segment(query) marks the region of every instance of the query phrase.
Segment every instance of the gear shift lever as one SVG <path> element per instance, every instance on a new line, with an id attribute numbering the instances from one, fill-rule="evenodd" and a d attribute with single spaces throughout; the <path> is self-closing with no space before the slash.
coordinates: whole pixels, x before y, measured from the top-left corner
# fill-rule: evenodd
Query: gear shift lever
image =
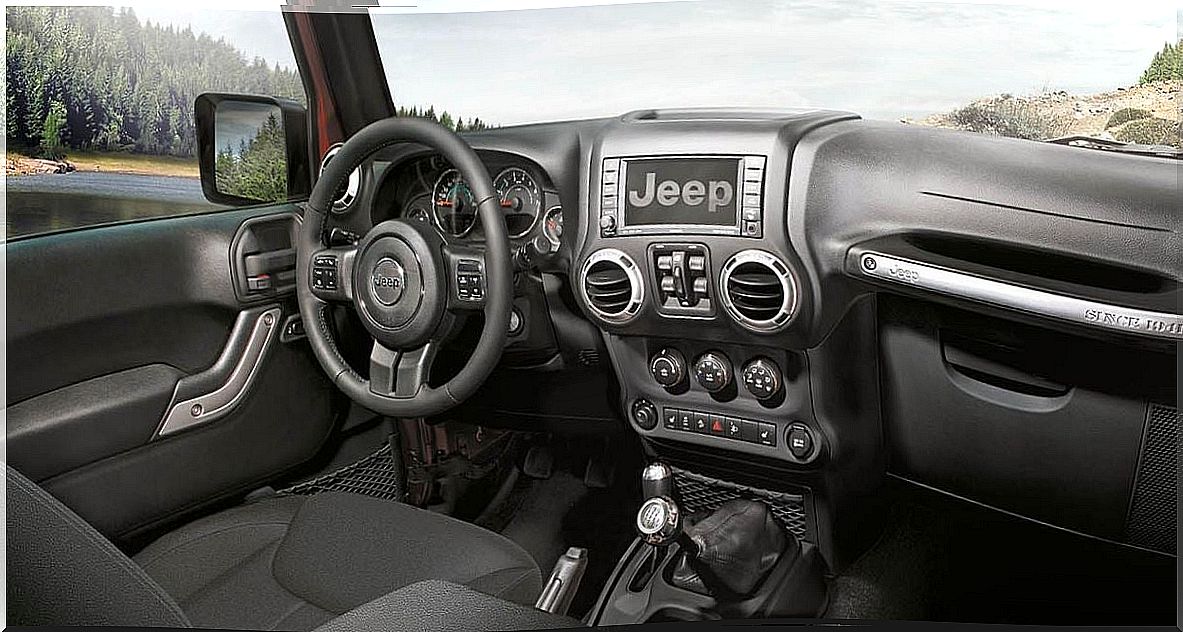
<path id="1" fill-rule="evenodd" d="M 642 473 L 642 491 L 645 498 L 637 515 L 636 526 L 641 538 L 650 545 L 661 548 L 667 547 L 677 541 L 693 549 L 693 545 L 683 536 L 682 523 L 682 513 L 673 497 L 674 492 L 672 468 L 662 463 L 655 463 L 646 467 Z"/>

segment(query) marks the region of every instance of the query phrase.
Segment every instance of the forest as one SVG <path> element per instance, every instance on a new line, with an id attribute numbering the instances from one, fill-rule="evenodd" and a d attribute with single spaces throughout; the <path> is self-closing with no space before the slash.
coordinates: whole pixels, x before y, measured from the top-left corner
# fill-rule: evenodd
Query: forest
<path id="1" fill-rule="evenodd" d="M 104 7 L 7 7 L 6 12 L 6 136 L 9 149 L 57 159 L 70 150 L 120 152 L 187 157 L 196 156 L 196 143 L 193 110 L 195 98 L 202 92 L 231 92 L 286 97 L 306 102 L 298 72 L 257 58 L 250 60 L 232 44 L 186 28 L 140 22 L 132 9 Z M 482 129 L 487 125 L 478 119 L 463 120 L 430 107 L 399 108 L 399 115 L 425 116 L 457 130 Z"/>

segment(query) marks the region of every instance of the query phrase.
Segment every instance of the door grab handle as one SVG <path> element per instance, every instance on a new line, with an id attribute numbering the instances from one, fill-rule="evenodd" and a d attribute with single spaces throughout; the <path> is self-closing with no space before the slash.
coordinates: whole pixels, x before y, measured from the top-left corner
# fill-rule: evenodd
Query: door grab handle
<path id="1" fill-rule="evenodd" d="M 157 437 L 167 436 L 183 430 L 206 424 L 224 416 L 240 403 L 257 376 L 262 361 L 281 328 L 279 306 L 262 311 L 245 311 L 240 313 L 227 343 L 215 367 L 228 363 L 236 348 L 242 349 L 232 372 L 219 387 L 209 392 L 177 402 L 179 389 L 174 391 L 173 401 L 168 408 L 157 433 Z M 249 337 L 245 345 L 236 344 L 237 339 L 245 335 Z"/>

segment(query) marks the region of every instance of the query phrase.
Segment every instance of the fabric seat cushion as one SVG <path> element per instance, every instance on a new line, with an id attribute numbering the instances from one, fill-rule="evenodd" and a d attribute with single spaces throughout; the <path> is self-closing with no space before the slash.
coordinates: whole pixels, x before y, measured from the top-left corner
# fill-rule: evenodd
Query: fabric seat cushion
<path id="1" fill-rule="evenodd" d="M 309 630 L 341 614 L 402 587 L 424 580 L 444 580 L 517 603 L 532 604 L 541 589 L 541 575 L 535 562 L 524 550 L 500 535 L 451 518 L 402 504 L 353 494 L 325 493 L 316 495 L 275 497 L 244 505 L 195 522 L 161 538 L 134 557 L 136 562 L 177 601 L 189 620 L 198 627 Z"/>

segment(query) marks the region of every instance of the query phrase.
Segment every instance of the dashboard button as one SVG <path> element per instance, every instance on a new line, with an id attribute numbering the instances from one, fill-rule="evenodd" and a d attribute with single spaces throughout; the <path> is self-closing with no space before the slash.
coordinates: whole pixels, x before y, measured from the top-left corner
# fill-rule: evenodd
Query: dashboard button
<path id="1" fill-rule="evenodd" d="M 758 443 L 766 446 L 775 447 L 776 445 L 777 434 L 775 425 L 770 423 L 759 422 L 758 437 Z"/>
<path id="2" fill-rule="evenodd" d="M 725 418 L 717 415 L 711 415 L 709 419 L 710 425 L 710 434 L 718 436 L 724 436 L 726 431 L 725 424 Z"/>
<path id="3" fill-rule="evenodd" d="M 790 453 L 798 459 L 803 460 L 807 459 L 813 451 L 814 445 L 813 435 L 807 426 L 798 423 L 790 426 L 786 436 L 786 440 Z"/>
<path id="4" fill-rule="evenodd" d="M 693 432 L 692 414 L 690 411 L 682 410 L 678 410 L 678 430 L 688 432 Z"/>
<path id="5" fill-rule="evenodd" d="M 710 417 L 708 414 L 700 412 L 694 412 L 692 415 L 692 431 L 701 434 L 709 434 Z"/>
<path id="6" fill-rule="evenodd" d="M 753 443 L 759 443 L 759 423 L 754 421 L 745 420 L 741 420 L 741 439 L 746 442 Z"/>
<path id="7" fill-rule="evenodd" d="M 675 430 L 678 426 L 678 410 L 671 408 L 665 408 L 663 416 L 663 425 L 666 429 Z"/>
<path id="8" fill-rule="evenodd" d="M 731 439 L 742 440 L 742 423 L 739 419 L 727 417 L 724 422 L 726 436 Z"/>

